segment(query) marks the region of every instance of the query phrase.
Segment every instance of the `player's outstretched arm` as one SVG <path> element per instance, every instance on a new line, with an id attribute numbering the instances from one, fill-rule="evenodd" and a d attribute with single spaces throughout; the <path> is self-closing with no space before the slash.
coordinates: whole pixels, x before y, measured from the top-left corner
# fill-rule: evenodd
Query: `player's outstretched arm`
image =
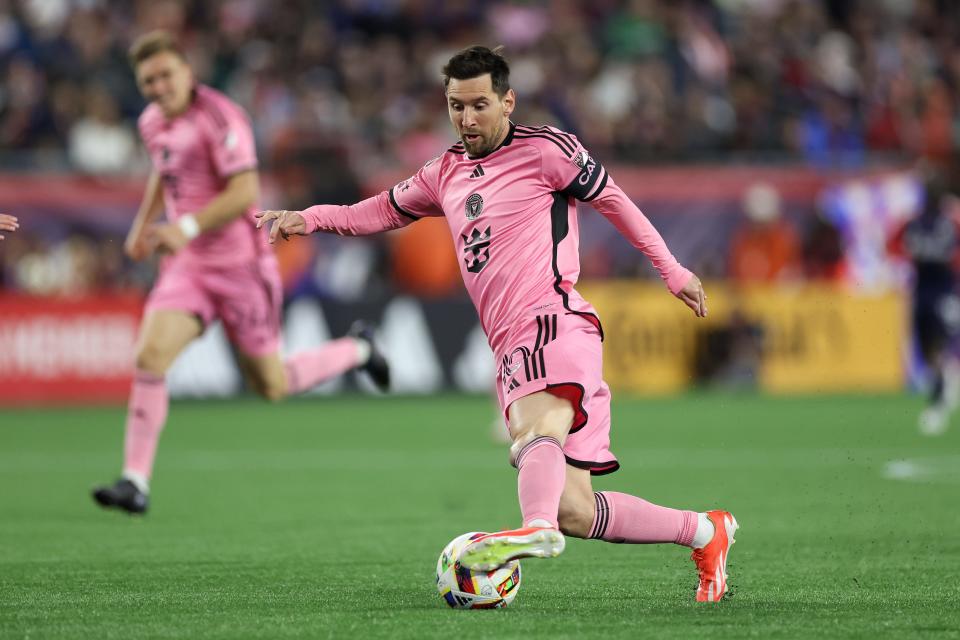
<path id="1" fill-rule="evenodd" d="M 271 210 L 256 212 L 257 224 L 257 229 L 262 228 L 266 223 L 271 223 L 269 235 L 269 241 L 272 245 L 278 237 L 282 237 L 285 241 L 291 235 L 307 235 L 306 223 L 302 214 L 298 211 L 291 211 L 283 210 L 281 211 Z"/>
<path id="2" fill-rule="evenodd" d="M 609 175 L 606 184 L 601 193 L 589 203 L 615 225 L 618 231 L 647 256 L 666 284 L 668 289 L 700 317 L 707 316 L 706 296 L 699 278 L 681 265 L 671 253 L 657 230 L 649 220 L 615 183 Z"/>
<path id="3" fill-rule="evenodd" d="M 369 235 L 402 227 L 407 225 L 418 219 L 415 215 L 403 211 L 392 199 L 391 189 L 352 205 L 316 205 L 301 211 L 264 211 L 257 214 L 259 229 L 271 221 L 270 242 L 275 242 L 278 237 L 285 239 L 292 235 L 305 235 L 316 232 L 322 232 L 348 236 L 356 236 Z"/>
<path id="4" fill-rule="evenodd" d="M 19 227 L 18 219 L 14 216 L 0 213 L 0 230 L 5 231 L 16 231 Z M 0 234 L 0 241 L 5 237 Z"/>

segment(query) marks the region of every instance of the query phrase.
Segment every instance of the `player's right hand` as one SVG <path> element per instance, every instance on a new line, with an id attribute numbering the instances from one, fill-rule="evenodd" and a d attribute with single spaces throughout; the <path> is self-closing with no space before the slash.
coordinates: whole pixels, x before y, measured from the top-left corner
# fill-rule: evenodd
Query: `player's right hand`
<path id="1" fill-rule="evenodd" d="M 292 235 L 307 235 L 306 223 L 302 215 L 296 211 L 277 211 L 270 210 L 259 212 L 255 214 L 257 221 L 257 229 L 261 228 L 269 221 L 273 221 L 269 235 L 269 242 L 274 243 L 279 236 L 286 240 Z"/>
<path id="2" fill-rule="evenodd" d="M 124 252 L 129 258 L 135 261 L 141 261 L 148 257 L 152 251 L 150 246 L 146 241 L 141 233 L 132 233 L 127 236 L 124 245 Z"/>

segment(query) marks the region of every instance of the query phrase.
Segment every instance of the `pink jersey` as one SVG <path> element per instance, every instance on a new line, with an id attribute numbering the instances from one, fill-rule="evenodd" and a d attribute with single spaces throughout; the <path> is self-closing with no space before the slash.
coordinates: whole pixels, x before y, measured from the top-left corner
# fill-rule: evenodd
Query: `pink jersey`
<path id="1" fill-rule="evenodd" d="M 417 174 L 377 196 L 351 206 L 318 205 L 303 212 L 309 230 L 361 235 L 402 227 L 424 216 L 445 216 L 459 257 L 462 276 L 498 362 L 510 345 L 523 317 L 555 305 L 590 320 L 603 333 L 594 310 L 575 289 L 580 269 L 578 249 L 579 235 L 575 199 L 590 202 L 626 237 L 649 257 L 673 294 L 683 288 L 691 274 L 676 261 L 651 223 L 571 134 L 549 127 L 530 127 L 511 124 L 508 135 L 498 148 L 483 158 L 471 159 L 460 142 L 424 166 Z"/>
<path id="2" fill-rule="evenodd" d="M 184 114 L 168 120 L 156 104 L 149 105 L 139 118 L 139 129 L 155 169 L 161 175 L 167 219 L 172 221 L 187 213 L 195 213 L 203 208 L 223 190 L 231 176 L 257 167 L 254 138 L 249 120 L 242 109 L 222 93 L 202 85 L 197 85 L 191 105 Z M 203 233 L 176 256 L 176 260 L 212 267 L 250 262 L 268 251 L 265 237 L 256 231 L 254 213 L 258 207 L 254 204 L 244 215 L 219 228 Z"/>

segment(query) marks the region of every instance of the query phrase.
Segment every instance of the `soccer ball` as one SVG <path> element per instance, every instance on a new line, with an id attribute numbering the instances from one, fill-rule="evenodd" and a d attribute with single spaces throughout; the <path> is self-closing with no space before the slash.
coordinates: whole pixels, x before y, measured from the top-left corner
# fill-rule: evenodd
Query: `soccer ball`
<path id="1" fill-rule="evenodd" d="M 504 566 L 491 571 L 474 571 L 462 566 L 459 561 L 459 553 L 469 542 L 487 534 L 481 532 L 469 532 L 461 535 L 452 540 L 441 552 L 437 565 L 437 590 L 451 608 L 462 609 L 478 609 L 501 608 L 510 604 L 517 594 L 521 580 L 521 569 L 519 560 L 513 560 Z"/>

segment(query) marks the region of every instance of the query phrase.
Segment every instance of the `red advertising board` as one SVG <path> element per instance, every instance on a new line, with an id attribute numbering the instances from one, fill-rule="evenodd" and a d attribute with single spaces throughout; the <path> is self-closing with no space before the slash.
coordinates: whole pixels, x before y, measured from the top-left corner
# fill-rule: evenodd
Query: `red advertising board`
<path id="1" fill-rule="evenodd" d="M 138 296 L 109 295 L 78 298 L 46 298 L 0 294 L 0 405 L 102 403 L 123 402 L 128 394 L 134 364 L 134 348 L 143 300 Z"/>

